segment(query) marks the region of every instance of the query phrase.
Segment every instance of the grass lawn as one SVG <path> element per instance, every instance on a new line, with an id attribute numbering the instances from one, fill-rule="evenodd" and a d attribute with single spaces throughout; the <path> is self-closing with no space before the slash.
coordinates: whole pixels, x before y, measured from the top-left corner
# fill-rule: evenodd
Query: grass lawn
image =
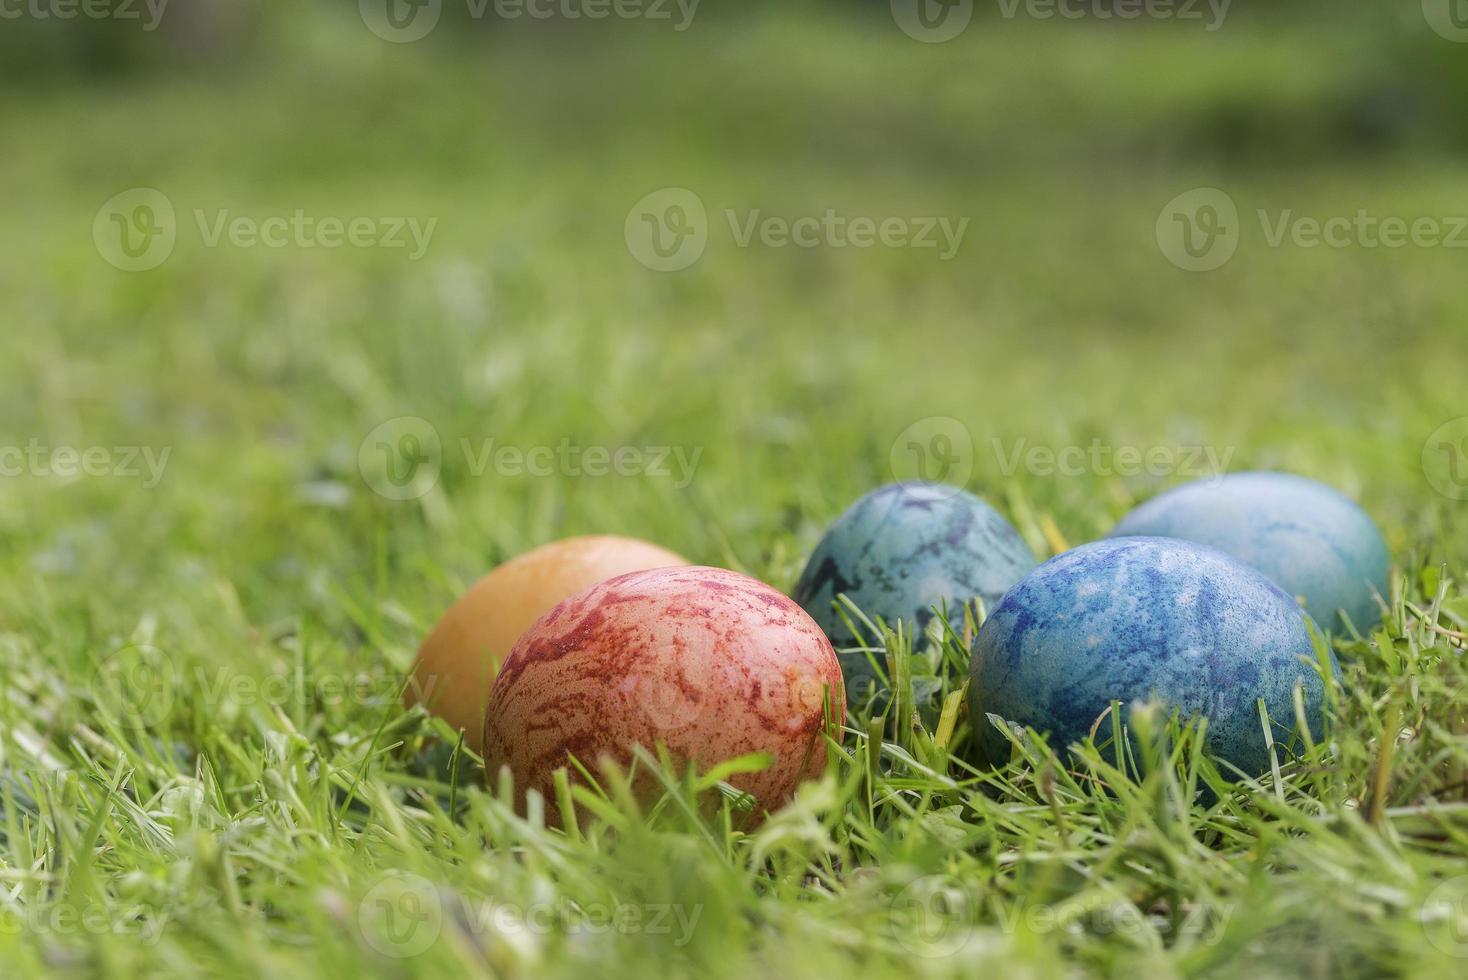
<path id="1" fill-rule="evenodd" d="M 1352 23 L 1239 19 L 1225 30 L 996 21 L 942 46 L 913 42 L 876 14 L 719 17 L 679 34 L 646 25 L 385 46 L 354 21 L 311 20 L 260 69 L 32 87 L 0 102 L 0 297 L 0 446 L 22 450 L 0 481 L 0 976 L 354 978 L 646 976 L 1460 975 L 1468 962 L 1468 590 L 1468 460 L 1439 454 L 1437 429 L 1468 413 L 1465 253 L 1452 247 L 1311 246 L 1274 230 L 1303 216 L 1450 220 L 1468 198 L 1468 176 L 1445 128 L 1396 108 L 1425 102 L 1373 82 L 1378 36 Z M 522 818 L 438 723 L 398 698 L 416 646 L 448 604 L 490 566 L 548 540 L 577 533 L 628 533 L 789 590 L 826 524 L 865 490 L 891 480 L 911 432 L 951 463 L 947 475 L 1003 510 L 1041 558 L 1104 534 L 1129 507 L 1217 460 L 1231 470 L 1285 469 L 1327 481 L 1361 501 L 1385 531 L 1396 569 L 1390 615 L 1336 641 L 1345 674 L 1330 730 L 1276 775 L 1187 801 L 1205 763 L 1186 750 L 1113 771 L 1092 748 L 1039 747 L 996 770 L 970 759 L 971 718 L 935 733 L 934 715 L 849 719 L 842 757 L 788 809 L 747 835 L 697 816 L 685 784 L 654 808 L 616 795 L 569 833 Z M 968 220 L 958 249 L 739 244 L 749 220 L 827 215 Z M 1171 199 L 1198 186 L 1222 189 L 1239 210 L 1237 252 L 1212 271 L 1183 271 L 1158 247 L 1157 218 Z M 157 188 L 175 211 L 176 247 L 157 269 L 119 272 L 92 240 L 99 206 L 131 187 Z M 648 270 L 625 239 L 627 212 L 646 193 L 690 190 L 707 211 L 705 253 L 682 272 Z M 214 229 L 296 216 L 433 223 L 426 250 L 250 244 Z M 400 501 L 374 463 L 375 432 L 398 447 L 410 416 L 437 434 L 420 494 Z M 545 476 L 515 466 L 502 448 L 578 452 Z M 647 448 L 634 472 L 599 475 L 588 449 Z M 964 681 L 959 644 L 932 652 L 943 696 Z M 1044 454 L 1095 445 L 1106 455 L 1061 473 Z M 1157 465 L 1127 468 L 1131 448 Z"/>

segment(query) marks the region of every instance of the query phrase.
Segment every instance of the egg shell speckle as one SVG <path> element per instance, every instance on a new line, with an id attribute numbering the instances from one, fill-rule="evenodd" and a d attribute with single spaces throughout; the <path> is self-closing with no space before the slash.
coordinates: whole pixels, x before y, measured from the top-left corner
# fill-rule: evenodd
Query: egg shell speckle
<path id="1" fill-rule="evenodd" d="M 1255 701 L 1264 699 L 1278 741 L 1286 741 L 1294 725 L 1293 686 L 1302 682 L 1307 720 L 1316 739 L 1323 730 L 1323 685 L 1317 671 L 1306 618 L 1293 599 L 1253 569 L 1214 549 L 1177 539 L 1128 537 L 1087 544 L 1049 560 L 1009 592 L 987 620 L 975 641 L 970 692 L 971 720 L 991 761 L 1008 759 L 1010 747 L 984 716 L 989 713 L 1049 734 L 1055 750 L 1084 738 L 1113 699 L 1125 706 L 1154 696 L 1186 717 L 1207 716 L 1210 751 L 1251 775 L 1267 771 L 1270 762 Z"/>
<path id="2" fill-rule="evenodd" d="M 497 670 L 521 635 L 558 602 L 597 583 L 628 572 L 668 566 L 687 565 L 687 560 L 661 547 L 632 538 L 606 535 L 573 537 L 543 545 L 502 564 L 481 579 L 446 611 L 424 642 L 416 658 L 404 701 L 410 706 L 419 703 L 464 732 L 465 744 L 476 752 L 481 752 L 485 705 Z"/>
<path id="3" fill-rule="evenodd" d="M 961 626 L 959 607 L 979 596 L 990 609 L 1006 591 L 1037 565 L 1033 555 L 1016 530 L 995 510 L 971 494 L 948 485 L 908 482 L 884 486 L 860 498 L 831 525 L 811 556 L 792 594 L 839 648 L 857 643 L 832 605 L 837 594 L 845 594 L 867 617 L 881 617 L 893 628 L 900 618 L 917 633 L 917 649 L 935 608 L 946 602 L 952 625 Z M 853 703 L 867 697 L 875 677 L 864 653 L 839 654 Z"/>
<path id="4" fill-rule="evenodd" d="M 519 792 L 534 788 L 551 798 L 554 769 L 567 765 L 571 754 L 592 771 L 603 756 L 627 767 L 634 746 L 664 745 L 675 759 L 704 769 L 747 753 L 769 752 L 774 764 L 760 772 L 734 775 L 729 781 L 771 810 L 788 801 L 801 781 L 824 771 L 826 752 L 822 734 L 828 690 L 835 722 L 844 720 L 842 680 L 833 649 L 816 624 L 793 601 L 753 578 L 726 570 L 694 566 L 633 573 L 604 582 L 565 601 L 536 623 L 515 646 L 492 689 L 483 740 L 490 774 L 508 765 Z"/>
<path id="5" fill-rule="evenodd" d="M 1176 537 L 1215 547 L 1256 568 L 1291 595 L 1302 596 L 1312 617 L 1321 625 L 1340 629 L 1338 610 L 1344 610 L 1358 630 L 1368 630 L 1381 620 L 1376 596 L 1388 597 L 1389 552 L 1380 530 L 1360 507 L 1335 489 L 1309 479 L 1288 474 L 1261 472 L 1228 475 L 1220 480 L 1197 481 L 1168 491 L 1134 509 L 1117 524 L 1110 537 L 1134 535 Z"/>

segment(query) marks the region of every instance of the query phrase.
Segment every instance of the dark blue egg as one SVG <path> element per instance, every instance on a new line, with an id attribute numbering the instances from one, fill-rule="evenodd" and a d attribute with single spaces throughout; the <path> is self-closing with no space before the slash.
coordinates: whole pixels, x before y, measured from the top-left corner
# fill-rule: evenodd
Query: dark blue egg
<path id="1" fill-rule="evenodd" d="M 1289 593 L 1303 598 L 1308 611 L 1319 624 L 1339 629 L 1338 611 L 1343 610 L 1357 628 L 1365 631 L 1381 621 L 1376 596 L 1387 597 L 1389 559 L 1384 537 L 1368 515 L 1345 495 L 1318 482 L 1288 474 L 1262 472 L 1237 474 L 1188 484 L 1162 494 L 1131 511 L 1112 531 L 1110 537 L 1133 535 L 1175 537 L 1213 546 L 1256 568 Z"/>
<path id="2" fill-rule="evenodd" d="M 991 761 L 1009 758 L 1007 742 L 985 717 L 987 713 L 1045 732 L 1055 750 L 1082 739 L 1114 699 L 1124 705 L 1156 698 L 1185 718 L 1208 717 L 1209 751 L 1249 774 L 1264 773 L 1270 764 L 1256 701 L 1264 699 L 1277 741 L 1287 742 L 1294 725 L 1293 688 L 1300 681 L 1310 730 L 1317 740 L 1323 731 L 1323 685 L 1317 670 L 1306 617 L 1292 598 L 1255 570 L 1215 549 L 1175 539 L 1130 537 L 1087 544 L 1047 561 L 1007 593 L 990 615 L 975 640 L 970 691 L 971 720 Z"/>
<path id="3" fill-rule="evenodd" d="M 812 555 L 792 595 L 837 646 L 849 700 L 858 704 L 869 696 L 874 674 L 864 653 L 840 653 L 839 649 L 856 643 L 832 605 L 837 594 L 844 594 L 870 618 L 882 617 L 894 629 L 900 619 L 916 633 L 918 649 L 934 609 L 945 603 L 954 626 L 960 625 L 961 605 L 981 597 L 988 608 L 1037 564 L 1017 531 L 991 507 L 969 493 L 941 484 L 909 482 L 884 486 L 862 497 L 834 522 Z"/>

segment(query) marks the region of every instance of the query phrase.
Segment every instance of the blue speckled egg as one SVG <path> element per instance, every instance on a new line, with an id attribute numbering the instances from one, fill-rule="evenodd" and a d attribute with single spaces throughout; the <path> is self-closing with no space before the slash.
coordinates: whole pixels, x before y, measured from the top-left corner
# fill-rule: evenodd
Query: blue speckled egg
<path id="1" fill-rule="evenodd" d="M 960 605 L 981 596 L 988 608 L 1037 564 L 1018 532 L 996 511 L 972 495 L 948 485 L 908 482 L 884 486 L 862 497 L 834 522 L 812 555 L 792 595 L 826 633 L 838 649 L 856 644 L 832 605 L 837 594 L 844 594 L 870 618 L 882 617 L 894 629 L 899 619 L 917 632 L 919 650 L 922 632 L 945 601 L 951 617 L 959 615 Z M 870 695 L 874 675 L 866 656 L 860 652 L 840 654 L 848 699 L 859 704 Z"/>
<path id="2" fill-rule="evenodd" d="M 1260 774 L 1270 767 L 1256 701 L 1262 697 L 1275 726 L 1275 741 L 1287 741 L 1294 724 L 1293 686 L 1302 681 L 1306 717 L 1316 739 L 1323 729 L 1323 691 L 1304 614 L 1291 597 L 1253 569 L 1215 549 L 1171 538 L 1129 537 L 1090 543 L 1049 560 L 1013 588 L 993 611 L 975 640 L 970 691 L 971 718 L 990 760 L 1005 760 L 1010 754 L 1002 733 L 986 722 L 986 712 L 1049 734 L 1055 750 L 1082 739 L 1114 699 L 1124 706 L 1154 697 L 1179 711 L 1183 719 L 1207 716 L 1210 751 L 1247 773 Z"/>
<path id="3" fill-rule="evenodd" d="M 1345 495 L 1318 482 L 1288 474 L 1260 472 L 1229 475 L 1219 480 L 1198 481 L 1170 490 L 1134 509 L 1111 531 L 1110 537 L 1139 535 L 1181 538 L 1215 547 L 1258 569 L 1291 595 L 1303 597 L 1307 610 L 1320 625 L 1339 630 L 1338 611 L 1342 609 L 1359 630 L 1368 630 L 1381 620 L 1376 595 L 1387 596 L 1389 559 L 1384 537 L 1368 515 Z"/>

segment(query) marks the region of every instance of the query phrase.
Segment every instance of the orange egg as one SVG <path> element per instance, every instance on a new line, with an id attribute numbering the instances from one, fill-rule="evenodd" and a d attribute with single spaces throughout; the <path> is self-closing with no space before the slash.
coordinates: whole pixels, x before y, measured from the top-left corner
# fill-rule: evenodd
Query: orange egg
<path id="1" fill-rule="evenodd" d="M 842 676 L 833 648 L 819 626 L 792 600 L 761 582 L 732 571 L 692 566 L 636 572 L 608 580 L 561 603 L 521 636 L 494 685 L 486 717 L 485 758 L 492 779 L 501 766 L 508 766 L 518 791 L 533 789 L 553 800 L 555 770 L 574 759 L 593 771 L 603 758 L 627 768 L 636 746 L 665 748 L 674 760 L 703 769 L 752 753 L 768 753 L 772 765 L 759 771 L 734 775 L 729 782 L 756 797 L 760 810 L 771 810 L 788 801 L 802 780 L 821 774 L 826 764 L 826 716 L 839 725 L 845 715 Z"/>
<path id="2" fill-rule="evenodd" d="M 541 546 L 494 569 L 451 606 L 426 639 L 417 655 L 405 699 L 409 706 L 421 704 L 465 733 L 465 743 L 476 752 L 481 752 L 485 703 L 499 667 L 523 632 L 559 602 L 606 579 L 634 571 L 689 564 L 677 554 L 647 542 L 619 536 L 586 536 L 569 538 Z"/>

